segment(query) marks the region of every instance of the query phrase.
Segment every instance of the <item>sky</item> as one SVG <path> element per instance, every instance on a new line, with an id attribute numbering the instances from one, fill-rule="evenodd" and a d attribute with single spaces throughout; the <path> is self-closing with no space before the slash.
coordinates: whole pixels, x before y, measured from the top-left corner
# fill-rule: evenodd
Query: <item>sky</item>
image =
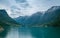
<path id="1" fill-rule="evenodd" d="M 53 6 L 60 6 L 60 0 L 0 0 L 0 9 L 5 9 L 10 17 L 15 18 L 19 17 L 20 16 L 29 16 L 39 11 L 45 11 L 52 7 Z"/>

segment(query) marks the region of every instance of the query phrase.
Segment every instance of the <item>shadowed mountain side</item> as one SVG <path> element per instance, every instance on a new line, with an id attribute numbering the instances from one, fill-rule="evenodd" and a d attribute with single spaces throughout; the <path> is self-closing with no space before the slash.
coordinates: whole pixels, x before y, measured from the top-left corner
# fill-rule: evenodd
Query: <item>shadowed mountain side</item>
<path id="1" fill-rule="evenodd" d="M 3 9 L 1 10 L 0 11 L 0 22 L 3 22 L 7 24 L 19 25 L 21 24 L 19 24 L 14 20 L 10 17 L 8 16 L 7 12 Z"/>
<path id="2" fill-rule="evenodd" d="M 40 12 L 38 12 L 30 16 L 21 16 L 17 18 L 15 18 L 16 21 L 23 24 L 23 26 L 29 25 L 33 25 L 39 23 L 40 20 L 43 14 Z"/>
<path id="3" fill-rule="evenodd" d="M 42 14 L 42 12 L 38 12 L 32 15 L 29 17 L 27 16 L 27 17 L 23 17 L 22 16 L 18 18 L 15 18 L 16 21 L 18 22 L 17 19 L 20 19 L 19 21 L 21 21 L 21 22 L 18 23 L 21 23 L 24 24 L 25 26 L 27 25 L 27 26 L 34 26 L 35 27 L 35 26 L 41 27 L 44 26 L 44 27 L 51 26 L 55 27 L 55 26 L 57 27 L 58 26 L 60 27 L 60 6 L 54 6 L 49 9 L 47 11 L 45 11 L 45 14 Z M 24 18 L 23 20 L 22 18 Z M 21 20 L 22 19 L 22 21 Z M 22 22 L 23 21 L 23 22 Z"/>
<path id="4" fill-rule="evenodd" d="M 50 25 L 53 26 L 59 26 L 60 28 L 60 6 L 54 6 L 52 7 L 46 11 L 42 19 L 44 24 L 46 24 L 50 26 Z"/>
<path id="5" fill-rule="evenodd" d="M 24 25 L 24 21 L 28 19 L 26 18 L 29 18 L 29 16 L 20 16 L 16 18 L 13 19 L 16 20 L 19 24 L 20 22 L 23 26 Z"/>
<path id="6" fill-rule="evenodd" d="M 11 27 L 12 26 L 20 26 L 20 24 L 16 22 L 16 21 L 9 17 L 6 11 L 2 9 L 2 11 L 0 8 L 0 38 L 5 38 L 7 34 Z"/>

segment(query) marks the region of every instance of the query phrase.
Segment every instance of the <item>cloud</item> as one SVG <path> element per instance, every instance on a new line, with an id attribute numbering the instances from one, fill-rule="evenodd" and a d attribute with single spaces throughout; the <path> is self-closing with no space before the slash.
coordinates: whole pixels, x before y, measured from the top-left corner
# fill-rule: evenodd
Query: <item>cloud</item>
<path id="1" fill-rule="evenodd" d="M 0 4 L 7 5 L 9 5 L 9 1 L 7 0 L 0 0 Z"/>
<path id="2" fill-rule="evenodd" d="M 22 3 L 26 2 L 26 0 L 16 0 L 17 3 Z"/>
<path id="3" fill-rule="evenodd" d="M 48 9 L 52 6 L 57 6 L 55 5 L 60 6 L 60 0 L 0 0 L 0 9 L 6 9 L 10 17 L 15 18 L 15 17 L 28 15 L 29 16 L 38 11 L 44 11 Z"/>
<path id="4" fill-rule="evenodd" d="M 20 7 L 25 8 L 29 7 L 29 5 L 27 1 L 28 0 L 15 0 L 17 4 L 19 4 Z"/>
<path id="5" fill-rule="evenodd" d="M 53 6 L 57 6 L 56 5 L 60 6 L 60 1 L 59 3 L 60 0 L 26 0 L 30 3 L 28 4 L 31 5 L 33 7 L 38 8 L 38 10 L 44 11 L 48 9 Z"/>

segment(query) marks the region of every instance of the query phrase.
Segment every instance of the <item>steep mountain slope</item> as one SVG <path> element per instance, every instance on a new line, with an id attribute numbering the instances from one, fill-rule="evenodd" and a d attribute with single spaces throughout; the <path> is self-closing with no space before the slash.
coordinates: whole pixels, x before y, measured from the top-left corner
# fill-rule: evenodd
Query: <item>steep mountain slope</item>
<path id="1" fill-rule="evenodd" d="M 30 16 L 20 16 L 16 18 L 14 18 L 17 22 L 22 24 L 23 25 L 25 20 Z"/>
<path id="2" fill-rule="evenodd" d="M 40 25 L 45 26 L 43 25 L 54 26 L 60 26 L 59 22 L 60 24 L 60 6 L 54 6 L 52 7 L 46 11 L 45 10 L 45 14 L 42 14 L 42 12 L 38 12 L 34 14 L 27 18 L 28 17 L 23 17 L 21 18 L 22 20 L 23 21 L 24 21 L 23 24 L 26 25 Z M 26 18 L 23 20 L 22 18 Z M 18 19 L 19 19 L 19 18 L 15 18 Z"/>
<path id="3" fill-rule="evenodd" d="M 16 25 L 14 24 L 19 25 L 16 21 L 9 17 L 6 11 L 4 10 L 0 10 L 0 22 L 8 24 L 11 24 Z"/>
<path id="4" fill-rule="evenodd" d="M 6 11 L 2 9 L 1 11 L 0 9 L 0 38 L 5 38 L 7 34 L 11 27 L 12 25 L 12 27 L 15 26 L 19 26 L 21 25 L 16 22 L 16 21 L 9 17 Z"/>
<path id="5" fill-rule="evenodd" d="M 40 12 L 36 12 L 36 13 L 32 15 L 28 18 L 26 19 L 24 23 L 27 25 L 31 25 L 38 24 L 41 19 L 41 18 L 43 14 Z"/>
<path id="6" fill-rule="evenodd" d="M 52 7 L 46 11 L 42 19 L 43 21 L 43 23 L 53 23 L 50 25 L 54 24 L 55 25 L 59 25 L 55 23 L 59 23 L 60 21 L 60 6 L 54 6 Z"/>
<path id="7" fill-rule="evenodd" d="M 42 13 L 40 12 L 38 12 L 30 16 L 23 16 L 25 17 L 21 16 L 17 18 L 15 18 L 16 21 L 23 24 L 24 25 L 31 25 L 39 23 L 40 19 L 41 19 Z"/>

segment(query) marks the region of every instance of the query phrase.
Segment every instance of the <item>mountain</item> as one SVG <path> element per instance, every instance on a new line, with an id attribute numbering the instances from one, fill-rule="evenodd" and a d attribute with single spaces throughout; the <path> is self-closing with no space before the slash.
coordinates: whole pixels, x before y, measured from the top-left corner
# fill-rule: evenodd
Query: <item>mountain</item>
<path id="1" fill-rule="evenodd" d="M 40 19 L 42 15 L 42 13 L 40 12 L 35 12 L 37 13 L 30 15 L 32 16 L 21 16 L 17 18 L 15 18 L 16 21 L 23 24 L 24 25 L 31 25 L 39 23 Z"/>
<path id="2" fill-rule="evenodd" d="M 54 6 L 52 7 L 46 11 L 42 19 L 43 21 L 43 23 L 53 23 L 50 25 L 54 24 L 54 27 L 56 25 L 57 26 L 59 24 L 56 24 L 60 22 L 60 6 Z"/>
<path id="3" fill-rule="evenodd" d="M 11 24 L 16 25 L 14 24 L 19 25 L 17 22 L 10 17 L 9 16 L 5 10 L 0 10 L 0 22 L 8 24 Z"/>
<path id="4" fill-rule="evenodd" d="M 42 26 L 48 25 L 48 26 L 60 26 L 59 22 L 60 23 L 60 6 L 54 6 L 50 8 L 47 11 L 46 10 L 44 14 L 42 12 L 37 12 L 29 17 L 20 17 L 15 19 L 19 19 L 20 18 L 20 20 L 19 21 L 21 21 L 20 23 L 22 22 L 24 25 L 34 25 L 35 26 L 35 25 L 40 25 L 41 26 L 42 25 Z M 22 21 L 21 21 L 22 18 Z M 23 22 L 22 21 L 23 21 Z"/>
<path id="5" fill-rule="evenodd" d="M 16 18 L 13 19 L 16 20 L 19 24 L 20 22 L 23 26 L 25 20 L 30 16 L 20 16 Z"/>
<path id="6" fill-rule="evenodd" d="M 13 27 L 17 26 L 20 26 L 20 24 L 18 23 L 10 17 L 9 17 L 7 13 L 4 9 L 0 9 L 0 38 L 5 38 L 5 36 L 6 36 L 8 32 L 11 28 L 11 27 L 15 26 Z"/>
<path id="7" fill-rule="evenodd" d="M 43 14 L 40 12 L 36 12 L 36 13 L 32 15 L 28 18 L 26 19 L 24 23 L 27 25 L 33 25 L 39 23 L 40 20 Z"/>

